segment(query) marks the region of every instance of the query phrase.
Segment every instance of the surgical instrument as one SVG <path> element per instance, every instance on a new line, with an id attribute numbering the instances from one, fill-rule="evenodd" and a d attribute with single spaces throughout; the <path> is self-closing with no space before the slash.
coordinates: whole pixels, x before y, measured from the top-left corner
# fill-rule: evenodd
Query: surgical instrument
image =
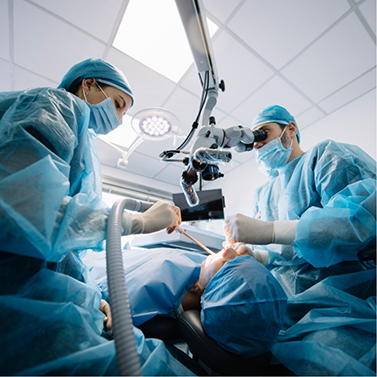
<path id="1" fill-rule="evenodd" d="M 177 231 L 182 234 L 183 234 L 194 242 L 210 254 L 214 255 L 217 254 L 205 246 L 193 237 L 186 232 L 180 227 L 178 227 L 176 231 Z"/>

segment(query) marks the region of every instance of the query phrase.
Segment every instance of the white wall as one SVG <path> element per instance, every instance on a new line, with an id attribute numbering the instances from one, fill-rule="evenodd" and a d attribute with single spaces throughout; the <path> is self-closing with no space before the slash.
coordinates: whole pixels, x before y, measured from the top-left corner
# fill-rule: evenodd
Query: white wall
<path id="1" fill-rule="evenodd" d="M 376 90 L 373 90 L 342 108 L 300 131 L 301 135 L 301 148 L 305 151 L 321 141 L 327 139 L 332 139 L 340 142 L 358 145 L 376 160 Z M 226 206 L 225 211 L 225 216 L 237 213 L 242 213 L 246 215 L 251 212 L 254 190 L 269 179 L 260 173 L 254 160 L 254 153 L 250 152 L 251 160 L 238 167 L 224 177 L 204 187 L 204 189 L 222 188 L 225 199 Z M 222 233 L 222 228 L 221 224 L 216 223 L 216 232 Z"/>

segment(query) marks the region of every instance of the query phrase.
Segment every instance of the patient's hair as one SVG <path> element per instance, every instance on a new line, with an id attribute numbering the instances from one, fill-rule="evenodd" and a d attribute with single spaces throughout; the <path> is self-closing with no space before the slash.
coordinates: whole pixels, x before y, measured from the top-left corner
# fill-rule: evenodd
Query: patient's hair
<path id="1" fill-rule="evenodd" d="M 244 255 L 227 262 L 216 274 L 208 284 L 201 298 L 201 322 L 206 333 L 225 349 L 240 356 L 250 358 L 269 351 L 272 343 L 276 338 L 283 322 L 287 303 L 287 297 L 282 287 L 266 268 L 249 255 Z"/>

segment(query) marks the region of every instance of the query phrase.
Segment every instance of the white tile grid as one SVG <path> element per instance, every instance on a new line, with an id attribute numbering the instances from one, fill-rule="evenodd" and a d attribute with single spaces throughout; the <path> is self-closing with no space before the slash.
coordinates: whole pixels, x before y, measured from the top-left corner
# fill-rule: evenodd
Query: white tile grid
<path id="1" fill-rule="evenodd" d="M 227 25 L 232 30 L 253 49 L 277 69 L 281 68 L 285 64 L 298 53 L 308 44 L 339 18 L 344 13 L 350 8 L 347 2 L 342 0 L 318 0 L 314 1 L 308 0 L 267 0 L 263 1 L 247 1 Z"/>
<path id="2" fill-rule="evenodd" d="M 362 14 L 368 23 L 375 35 L 376 35 L 376 1 L 374 0 L 366 0 L 365 2 L 361 4 L 359 8 Z"/>
<path id="3" fill-rule="evenodd" d="M 67 0 L 61 1 L 39 0 L 32 0 L 33 2 L 82 29 L 105 42 L 109 39 L 111 31 L 121 6 L 123 0 L 111 0 L 111 7 L 108 3 L 101 0 Z"/>
<path id="4" fill-rule="evenodd" d="M 321 110 L 330 113 L 355 100 L 375 87 L 376 49 L 372 39 L 354 13 L 344 17 L 350 6 L 346 0 L 319 0 L 315 2 L 308 0 L 267 0 L 263 2 L 222 1 L 223 6 L 219 7 L 219 0 L 203 0 L 212 18 L 219 23 L 220 29 L 213 43 L 219 76 L 225 80 L 227 91 L 219 94 L 218 105 L 214 111 L 219 127 L 224 128 L 237 124 L 249 125 L 256 114 L 264 107 L 279 102 L 295 115 L 304 129 L 324 117 Z M 88 57 L 102 57 L 109 42 L 115 20 L 124 1 L 115 0 L 112 7 L 104 6 L 102 1 L 83 0 L 79 2 L 68 0 L 63 3 L 44 0 L 24 1 L 13 1 L 13 20 L 9 20 L 8 1 L 0 2 L 0 90 L 10 90 L 37 86 L 56 85 L 70 66 Z M 145 107 L 164 106 L 179 117 L 183 134 L 187 134 L 198 111 L 201 89 L 196 70 L 193 65 L 178 85 L 111 47 L 105 58 L 126 72 L 135 94 L 136 104 L 130 111 L 130 115 Z M 155 155 L 159 152 L 159 145 L 142 143 L 130 162 L 130 169 L 136 174 L 151 177 L 163 172 L 164 167 Z M 360 12 L 375 33 L 375 0 L 366 0 L 360 6 Z M 113 165 L 118 158 L 117 153 L 102 146 L 98 148 L 103 161 Z M 249 154 L 234 154 L 234 162 L 241 164 L 249 160 Z M 171 183 L 176 186 L 176 176 L 167 172 L 163 180 L 167 183 L 171 174 Z M 15 65 L 10 64 L 10 52 L 14 50 Z M 13 45 L 9 25 L 14 26 Z M 276 69 L 289 62 L 280 72 Z M 326 34 L 315 40 L 326 29 Z M 155 180 L 157 186 L 163 181 Z"/>
<path id="5" fill-rule="evenodd" d="M 73 64 L 90 57 L 101 57 L 106 46 L 100 43 L 61 21 L 24 1 L 13 2 L 14 8 L 14 53 L 15 63 L 20 66 L 26 68 L 52 80 L 57 80 L 62 77 Z"/>
<path id="6" fill-rule="evenodd" d="M 313 101 L 318 102 L 374 66 L 376 62 L 375 49 L 374 44 L 354 13 L 352 13 L 332 29 L 322 38 L 313 45 L 288 66 L 282 70 L 282 74 L 286 76 L 289 80 L 310 97 Z"/>

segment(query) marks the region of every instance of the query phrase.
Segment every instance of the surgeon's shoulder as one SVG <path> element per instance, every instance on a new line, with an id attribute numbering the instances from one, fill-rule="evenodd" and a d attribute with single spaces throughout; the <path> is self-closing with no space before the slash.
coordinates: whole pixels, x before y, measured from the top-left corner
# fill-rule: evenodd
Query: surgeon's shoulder
<path id="1" fill-rule="evenodd" d="M 324 159 L 328 160 L 334 159 L 343 155 L 347 153 L 342 144 L 331 139 L 327 139 L 315 145 L 308 150 L 304 155 L 304 159 L 309 160 L 317 161 L 318 160 L 324 160 Z"/>
<path id="2" fill-rule="evenodd" d="M 84 112 L 88 111 L 88 108 L 84 101 L 83 102 L 80 98 L 64 89 L 60 89 L 48 87 L 46 88 L 40 88 L 42 93 L 53 98 L 62 103 L 65 103 L 66 105 L 70 105 L 74 106 L 78 108 Z"/>

